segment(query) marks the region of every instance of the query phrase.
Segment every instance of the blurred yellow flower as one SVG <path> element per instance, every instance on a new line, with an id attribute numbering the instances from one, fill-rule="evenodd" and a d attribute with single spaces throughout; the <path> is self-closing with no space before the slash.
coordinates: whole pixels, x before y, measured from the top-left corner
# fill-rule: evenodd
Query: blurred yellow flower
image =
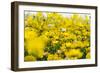
<path id="1" fill-rule="evenodd" d="M 67 44 L 66 42 L 66 47 L 70 47 L 74 44 L 71 44 L 69 41 Z"/>
<path id="2" fill-rule="evenodd" d="M 91 58 L 90 53 L 87 53 L 86 58 L 89 59 Z"/>
<path id="3" fill-rule="evenodd" d="M 47 60 L 61 60 L 61 56 L 60 58 L 59 55 L 55 53 L 56 54 L 49 54 L 47 58 Z"/>
<path id="4" fill-rule="evenodd" d="M 41 39 L 43 38 L 38 37 L 36 38 L 35 38 L 32 40 L 27 41 L 25 47 L 29 54 L 31 54 L 39 58 L 42 58 L 43 56 L 45 45 L 45 41 Z"/>
<path id="5" fill-rule="evenodd" d="M 86 51 L 87 53 L 90 52 L 90 47 L 86 48 Z"/>
<path id="6" fill-rule="evenodd" d="M 31 25 L 33 21 L 33 16 L 31 15 L 29 15 L 26 20 L 25 23 L 25 25 Z"/>
<path id="7" fill-rule="evenodd" d="M 62 33 L 65 35 L 63 36 L 67 36 L 67 37 L 71 35 L 67 32 Z"/>
<path id="8" fill-rule="evenodd" d="M 36 58 L 33 56 L 25 56 L 24 62 L 25 61 L 36 61 Z"/>
<path id="9" fill-rule="evenodd" d="M 32 39 L 33 39 L 37 37 L 38 35 L 35 30 L 29 27 L 26 27 L 25 30 L 25 39 L 29 39 L 27 40 Z"/>
<path id="10" fill-rule="evenodd" d="M 47 60 L 53 60 L 54 55 L 53 54 L 49 54 L 47 58 Z"/>
<path id="11" fill-rule="evenodd" d="M 78 49 L 72 49 L 70 50 L 65 52 L 66 57 L 71 58 L 72 57 L 73 59 L 73 57 L 77 58 L 81 58 L 82 56 L 82 52 Z"/>

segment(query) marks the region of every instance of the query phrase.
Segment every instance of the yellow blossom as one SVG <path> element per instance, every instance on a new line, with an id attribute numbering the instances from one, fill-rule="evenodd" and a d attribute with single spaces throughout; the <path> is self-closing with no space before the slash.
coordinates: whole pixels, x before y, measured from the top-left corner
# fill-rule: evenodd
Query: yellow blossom
<path id="1" fill-rule="evenodd" d="M 74 44 L 71 44 L 69 41 L 67 44 L 66 42 L 66 47 L 70 47 Z"/>
<path id="2" fill-rule="evenodd" d="M 86 58 L 89 59 L 91 58 L 90 53 L 87 53 Z"/>
<path id="3" fill-rule="evenodd" d="M 43 56 L 44 51 L 45 43 L 42 39 L 43 38 L 38 38 L 40 37 L 36 38 L 30 41 L 30 40 L 26 42 L 26 43 L 25 47 L 29 54 L 31 54 L 39 58 L 42 58 Z"/>
<path id="4" fill-rule="evenodd" d="M 82 56 L 82 54 L 80 50 L 78 49 L 72 49 L 70 50 L 65 52 L 65 55 L 69 58 L 74 57 L 81 58 Z"/>
<path id="5" fill-rule="evenodd" d="M 28 61 L 36 61 L 36 58 L 33 56 L 25 56 L 25 59 L 23 60 Z"/>
<path id="6" fill-rule="evenodd" d="M 53 60 L 53 56 L 54 58 L 53 54 L 49 54 L 47 60 Z"/>
<path id="7" fill-rule="evenodd" d="M 33 38 L 37 37 L 37 34 L 35 30 L 29 27 L 25 28 L 25 39 L 29 39 L 27 40 L 31 39 L 35 39 Z"/>

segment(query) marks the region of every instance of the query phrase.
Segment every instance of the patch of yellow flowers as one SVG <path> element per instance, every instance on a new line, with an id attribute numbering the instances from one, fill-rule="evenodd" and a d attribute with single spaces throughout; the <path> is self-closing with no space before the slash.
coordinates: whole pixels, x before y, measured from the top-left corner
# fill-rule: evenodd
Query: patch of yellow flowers
<path id="1" fill-rule="evenodd" d="M 69 16 L 62 14 L 64 13 L 48 12 L 36 12 L 38 13 L 33 13 L 25 14 L 25 20 L 24 39 L 24 51 L 25 49 L 24 56 L 24 60 L 25 62 L 30 61 L 37 61 L 54 60 L 68 60 L 85 59 L 89 59 L 91 58 L 90 53 L 90 20 L 88 15 L 83 14 L 83 17 L 82 14 L 72 14 Z"/>

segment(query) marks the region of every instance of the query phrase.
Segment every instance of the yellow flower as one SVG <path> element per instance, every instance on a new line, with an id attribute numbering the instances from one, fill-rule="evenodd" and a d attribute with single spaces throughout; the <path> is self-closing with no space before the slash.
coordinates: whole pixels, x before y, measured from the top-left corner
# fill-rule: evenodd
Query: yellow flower
<path id="1" fill-rule="evenodd" d="M 77 58 L 75 57 L 80 58 L 82 57 L 82 54 L 80 50 L 78 49 L 70 49 L 69 51 L 65 51 L 65 53 L 66 57 L 70 58 L 74 57 Z"/>
<path id="2" fill-rule="evenodd" d="M 54 37 L 54 39 L 58 39 L 60 38 L 56 35 L 52 37 Z"/>
<path id="3" fill-rule="evenodd" d="M 41 34 L 47 36 L 49 35 L 49 32 L 47 31 L 45 31 Z"/>
<path id="4" fill-rule="evenodd" d="M 86 58 L 86 59 L 90 59 L 91 58 L 90 53 L 87 53 Z"/>
<path id="5" fill-rule="evenodd" d="M 76 23 L 79 27 L 83 27 L 84 25 L 81 23 Z"/>
<path id="6" fill-rule="evenodd" d="M 81 34 L 81 31 L 76 30 L 75 33 L 79 35 Z"/>
<path id="7" fill-rule="evenodd" d="M 72 25 L 72 20 L 70 18 L 66 18 L 65 20 L 65 24 L 67 28 L 68 27 Z"/>
<path id="8" fill-rule="evenodd" d="M 53 54 L 49 54 L 47 58 L 47 60 L 53 60 L 54 55 Z"/>
<path id="9" fill-rule="evenodd" d="M 90 32 L 87 32 L 86 29 L 84 33 L 83 31 L 83 35 L 86 36 L 90 36 Z"/>
<path id="10" fill-rule="evenodd" d="M 26 27 L 25 30 L 25 37 L 24 37 L 26 40 L 33 39 L 38 36 L 37 35 L 37 34 L 35 30 L 29 27 Z"/>
<path id="11" fill-rule="evenodd" d="M 29 40 L 24 43 L 26 43 L 25 48 L 28 52 L 28 53 L 33 55 L 39 58 L 42 58 L 43 56 L 45 45 L 44 39 L 43 41 L 42 38 L 38 37 L 32 40 Z"/>
<path id="12" fill-rule="evenodd" d="M 69 57 L 66 59 L 70 60 L 74 60 L 79 58 L 77 57 Z"/>
<path id="13" fill-rule="evenodd" d="M 63 35 L 65 36 L 69 36 L 71 35 L 67 32 L 64 32 Z"/>
<path id="14" fill-rule="evenodd" d="M 76 42 L 77 46 L 75 47 L 79 47 L 83 48 L 84 46 L 84 44 L 80 41 L 78 41 Z"/>
<path id="15" fill-rule="evenodd" d="M 36 61 L 36 58 L 33 56 L 25 56 L 24 61 Z"/>
<path id="16" fill-rule="evenodd" d="M 57 56 L 59 55 L 55 53 L 56 54 L 49 54 L 47 60 L 61 60 L 61 57 Z"/>
<path id="17" fill-rule="evenodd" d="M 52 40 L 52 44 L 54 45 L 55 44 L 59 42 L 56 40 Z"/>
<path id="18" fill-rule="evenodd" d="M 89 41 L 85 41 L 84 40 L 83 45 L 87 47 L 88 46 L 90 45 Z"/>
<path id="19" fill-rule="evenodd" d="M 44 35 L 40 35 L 42 36 L 38 37 L 42 39 L 44 43 L 47 43 L 49 39 L 48 38 L 48 37 Z"/>
<path id="20" fill-rule="evenodd" d="M 58 54 L 54 54 L 54 60 L 59 60 L 59 58 Z"/>
<path id="21" fill-rule="evenodd" d="M 60 48 L 63 52 L 67 49 L 66 48 L 63 44 Z"/>
<path id="22" fill-rule="evenodd" d="M 74 44 L 71 44 L 69 41 L 67 44 L 66 42 L 66 47 L 70 47 Z"/>
<path id="23" fill-rule="evenodd" d="M 90 47 L 86 48 L 86 51 L 87 53 L 90 52 Z"/>
<path id="24" fill-rule="evenodd" d="M 31 15 L 29 15 L 26 20 L 25 23 L 25 25 L 31 25 L 33 20 L 33 16 Z"/>
<path id="25" fill-rule="evenodd" d="M 71 47 L 72 48 L 79 48 L 77 47 L 83 48 L 84 47 L 84 43 L 80 41 L 76 41 L 76 43 L 75 41 Z"/>

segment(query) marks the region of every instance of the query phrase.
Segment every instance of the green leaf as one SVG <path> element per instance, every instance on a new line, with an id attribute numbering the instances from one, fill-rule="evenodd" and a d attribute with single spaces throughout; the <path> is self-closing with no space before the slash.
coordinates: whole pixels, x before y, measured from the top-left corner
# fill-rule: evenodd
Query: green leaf
<path id="1" fill-rule="evenodd" d="M 86 57 L 86 49 L 84 48 L 82 48 L 81 51 L 83 54 L 84 55 L 80 58 L 85 59 Z"/>

